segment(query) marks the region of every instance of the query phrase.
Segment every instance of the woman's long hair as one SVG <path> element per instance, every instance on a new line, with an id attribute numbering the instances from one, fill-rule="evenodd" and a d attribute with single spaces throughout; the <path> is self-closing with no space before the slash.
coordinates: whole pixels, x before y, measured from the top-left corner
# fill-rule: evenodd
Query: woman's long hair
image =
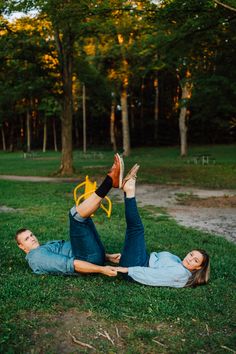
<path id="1" fill-rule="evenodd" d="M 206 252 L 206 251 L 201 249 L 195 249 L 202 254 L 203 258 L 202 264 L 200 269 L 192 271 L 192 274 L 185 286 L 186 287 L 196 287 L 196 286 L 205 284 L 209 281 L 210 273 L 210 260 L 209 256 Z"/>

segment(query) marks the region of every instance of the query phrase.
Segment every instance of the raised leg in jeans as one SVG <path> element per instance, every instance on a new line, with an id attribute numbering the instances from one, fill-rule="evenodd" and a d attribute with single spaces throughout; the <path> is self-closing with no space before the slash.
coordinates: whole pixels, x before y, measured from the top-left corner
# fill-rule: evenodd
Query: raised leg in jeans
<path id="1" fill-rule="evenodd" d="M 111 170 L 97 190 L 93 193 L 79 205 L 72 208 L 69 214 L 70 222 L 70 237 L 72 249 L 73 254 L 76 259 L 82 260 L 99 265 L 103 265 L 105 260 L 105 252 L 104 248 L 94 224 L 90 217 L 99 207 L 102 200 L 105 196 L 110 190 L 114 184 L 114 175 L 119 177 L 120 165 L 120 159 L 115 155 L 114 163 Z"/>
<path id="2" fill-rule="evenodd" d="M 75 259 L 83 260 L 91 263 L 99 265 L 103 265 L 105 261 L 105 250 L 95 226 L 91 218 L 90 217 L 86 218 L 82 218 L 78 213 L 75 207 L 71 209 L 69 214 L 70 224 L 70 237 L 73 255 L 74 255 Z"/>
<path id="3" fill-rule="evenodd" d="M 124 267 L 141 266 L 148 266 L 149 255 L 147 254 L 145 241 L 144 234 L 144 229 L 138 210 L 135 197 L 130 198 L 125 198 L 125 214 L 127 226 L 126 230 L 125 241 L 120 262 L 120 266 Z"/>

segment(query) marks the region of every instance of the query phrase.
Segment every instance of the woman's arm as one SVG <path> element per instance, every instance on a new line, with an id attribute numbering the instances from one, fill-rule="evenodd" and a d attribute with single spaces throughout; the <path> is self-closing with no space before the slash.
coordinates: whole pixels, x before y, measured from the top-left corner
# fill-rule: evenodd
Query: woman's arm
<path id="1" fill-rule="evenodd" d="M 99 273 L 108 276 L 116 276 L 117 274 L 117 268 L 112 266 L 101 266 L 93 264 L 89 262 L 78 260 L 74 260 L 74 268 L 75 272 L 87 274 L 88 273 Z"/>

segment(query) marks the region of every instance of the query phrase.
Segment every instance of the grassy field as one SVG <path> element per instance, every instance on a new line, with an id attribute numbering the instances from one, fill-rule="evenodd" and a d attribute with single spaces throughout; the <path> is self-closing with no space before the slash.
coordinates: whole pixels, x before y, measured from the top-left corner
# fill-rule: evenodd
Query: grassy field
<path id="1" fill-rule="evenodd" d="M 144 208 L 141 211 L 146 230 L 147 243 L 149 250 L 168 250 L 183 257 L 190 248 L 204 247 L 212 257 L 212 276 L 209 286 L 192 289 L 153 288 L 125 282 L 120 276 L 114 279 L 96 276 L 61 277 L 57 276 L 39 276 L 33 275 L 25 262 L 23 254 L 16 248 L 13 238 L 15 230 L 25 226 L 33 230 L 42 242 L 54 239 L 68 239 L 68 229 L 67 212 L 72 202 L 74 183 L 50 184 L 0 181 L 0 204 L 16 209 L 17 212 L 0 213 L 0 228 L 3 245 L 0 252 L 1 265 L 0 312 L 1 317 L 0 352 L 9 353 L 28 353 L 95 352 L 74 342 L 78 340 L 91 345 L 97 352 L 110 353 L 201 353 L 225 353 L 235 349 L 234 331 L 235 327 L 235 295 L 233 288 L 235 283 L 236 247 L 223 239 L 207 234 L 178 226 L 174 221 L 165 216 L 159 217 L 155 216 L 156 209 Z M 214 188 L 236 188 L 236 146 L 197 147 L 190 149 L 189 158 L 181 159 L 177 148 L 134 149 L 131 156 L 125 159 L 127 169 L 136 162 L 140 163 L 139 183 L 174 183 Z M 37 152 L 30 157 L 24 159 L 21 153 L 0 153 L 0 174 L 50 176 L 54 174 L 60 164 L 60 154 L 52 152 L 43 153 Z M 109 253 L 121 250 L 125 225 L 123 217 L 123 207 L 114 202 L 113 217 L 109 220 L 100 212 L 93 218 Z M 78 151 L 74 151 L 75 176 L 82 181 L 87 173 L 98 180 L 109 167 L 113 153 L 108 151 L 90 151 L 85 155 Z M 188 163 L 192 155 L 207 151 L 216 159 L 216 163 L 204 166 Z M 110 339 L 105 337 L 105 333 L 109 333 Z"/>
<path id="2" fill-rule="evenodd" d="M 175 184 L 188 185 L 211 188 L 236 188 L 236 145 L 220 145 L 214 146 L 193 147 L 189 149 L 189 155 L 186 159 L 179 158 L 179 147 L 161 148 L 147 148 L 133 149 L 131 156 L 125 159 L 125 163 L 128 169 L 133 164 L 137 162 L 141 165 L 139 176 L 139 182 L 148 183 L 158 183 L 165 184 L 170 183 Z M 43 153 L 38 151 L 30 157 L 24 159 L 22 152 L 8 153 L 0 152 L 0 174 L 21 175 L 29 175 L 50 176 L 55 174 L 59 167 L 60 163 L 60 153 L 50 152 Z M 79 151 L 74 151 L 74 163 L 75 171 L 74 176 L 78 177 L 79 180 L 83 180 L 86 174 L 92 177 L 97 178 L 104 175 L 112 161 L 113 151 L 90 151 L 85 155 Z M 211 163 L 208 165 L 196 165 L 192 163 L 192 156 L 203 153 L 208 152 L 215 160 L 215 164 Z"/>
<path id="3" fill-rule="evenodd" d="M 212 271 L 210 285 L 192 289 L 154 288 L 126 282 L 121 277 L 109 278 L 102 276 L 35 276 L 29 269 L 20 250 L 16 247 L 13 237 L 15 230 L 23 226 L 32 229 L 41 241 L 68 238 L 68 209 L 72 204 L 74 183 L 52 184 L 0 181 L 0 204 L 16 209 L 16 212 L 0 213 L 0 231 L 2 246 L 0 250 L 0 300 L 0 312 L 1 318 L 0 353 L 9 353 L 163 353 L 229 353 L 235 350 L 235 283 L 236 247 L 222 238 L 178 226 L 174 221 L 165 216 L 158 217 L 155 213 L 156 209 L 142 208 L 141 212 L 146 232 L 148 251 L 168 250 L 182 257 L 192 248 L 205 248 L 212 257 Z M 109 221 L 100 210 L 93 218 L 109 253 L 121 251 L 125 228 L 123 205 L 114 202 L 113 214 Z M 19 160 L 19 155 L 4 154 L 0 158 L 5 161 L 5 173 L 21 174 L 25 169 L 16 162 L 16 172 L 9 162 L 10 158 Z M 153 161 L 147 161 L 145 151 L 141 150 L 128 160 L 131 165 L 138 157 L 146 167 L 153 165 Z M 43 175 L 50 174 L 56 165 L 55 161 L 52 166 L 43 161 Z M 38 161 L 21 159 L 21 163 L 27 163 L 27 174 L 34 174 L 30 166 Z M 175 149 L 168 155 L 171 162 L 180 168 L 182 162 L 174 158 Z M 162 169 L 166 158 L 160 152 L 154 163 L 162 160 Z M 224 164 L 223 156 L 221 166 L 233 166 L 233 157 Z M 91 345 L 94 349 L 81 346 L 76 340 Z M 150 150 L 150 156 L 157 155 L 157 151 Z M 142 173 L 143 181 L 147 172 L 145 167 Z M 220 161 L 220 150 L 216 160 Z M 105 164 L 109 164 L 107 153 Z M 87 161 L 92 165 L 95 161 Z"/>

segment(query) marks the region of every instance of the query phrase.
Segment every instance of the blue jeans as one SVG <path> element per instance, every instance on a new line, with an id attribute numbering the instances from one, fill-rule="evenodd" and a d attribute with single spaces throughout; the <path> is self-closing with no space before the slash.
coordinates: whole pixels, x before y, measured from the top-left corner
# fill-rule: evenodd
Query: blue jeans
<path id="1" fill-rule="evenodd" d="M 138 210 L 135 197 L 133 198 L 125 198 L 125 214 L 127 227 L 126 230 L 125 240 L 121 258 L 120 261 L 120 266 L 127 267 L 142 266 L 147 267 L 149 262 L 149 256 L 146 250 L 146 246 L 144 236 L 144 229 Z"/>
<path id="2" fill-rule="evenodd" d="M 100 265 L 104 265 L 105 259 L 105 250 L 98 233 L 93 222 L 91 218 L 82 218 L 77 212 L 74 206 L 70 211 L 69 215 L 70 223 L 70 239 L 72 248 L 72 252 L 75 259 L 87 261 L 94 264 Z"/>
<path id="3" fill-rule="evenodd" d="M 77 212 L 74 206 L 69 213 L 70 223 L 70 237 L 73 255 L 74 255 L 75 259 L 84 260 L 99 265 L 103 265 L 105 261 L 105 250 L 94 224 L 91 218 L 82 218 Z M 148 266 L 149 256 L 146 251 L 146 248 L 144 236 L 144 228 L 141 219 L 139 215 L 135 198 L 125 198 L 125 214 L 127 226 L 126 230 L 125 241 L 120 262 L 120 266 L 126 267 L 141 266 Z"/>

